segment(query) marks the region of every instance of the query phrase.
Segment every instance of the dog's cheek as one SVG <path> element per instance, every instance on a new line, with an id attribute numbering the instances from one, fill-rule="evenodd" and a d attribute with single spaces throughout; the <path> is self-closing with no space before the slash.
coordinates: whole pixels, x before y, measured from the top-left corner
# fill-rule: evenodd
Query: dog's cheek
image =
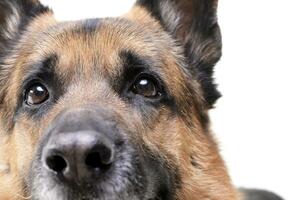
<path id="1" fill-rule="evenodd" d="M 146 133 L 141 136 L 143 136 L 143 140 L 148 147 L 153 151 L 155 152 L 159 152 L 159 154 L 170 159 L 171 155 L 173 157 L 172 160 L 175 159 L 179 158 L 179 154 L 178 147 L 179 146 L 181 145 L 181 141 L 179 141 L 181 136 L 178 134 L 178 130 L 176 125 L 177 123 L 177 118 L 170 119 L 169 120 L 167 116 L 160 116 L 155 124 L 156 125 L 150 126 L 154 128 L 149 128 Z"/>
<path id="2" fill-rule="evenodd" d="M 160 110 L 158 115 L 155 116 L 155 119 L 152 124 L 148 124 L 148 127 L 145 127 L 145 133 L 141 135 L 146 146 L 154 152 L 157 152 L 167 158 L 172 162 L 176 163 L 181 162 L 183 158 L 188 162 L 189 158 L 184 158 L 188 155 L 192 153 L 193 146 L 196 142 L 200 136 L 204 134 L 204 132 L 199 122 L 195 120 L 195 122 L 189 122 L 192 124 L 187 124 L 180 114 L 174 112 L 174 111 L 165 108 Z M 195 130 L 197 130 L 197 134 L 192 133 Z"/>
<path id="3" fill-rule="evenodd" d="M 21 183 L 16 180 L 14 176 L 12 176 L 9 174 L 5 175 L 0 175 L 0 186 L 1 184 L 0 193 L 0 199 L 7 200 L 16 200 L 21 196 L 26 196 L 22 194 L 22 188 Z"/>
<path id="4" fill-rule="evenodd" d="M 0 140 L 0 188 L 0 199 L 6 200 L 13 200 L 17 199 L 17 196 L 22 194 L 22 185 L 19 178 L 16 174 L 16 171 L 13 171 L 9 162 L 9 159 L 14 155 L 10 155 L 14 152 L 14 149 L 10 146 L 12 146 L 8 141 L 8 136 L 3 134 L 3 133 L 0 133 L 1 134 L 2 134 Z"/>
<path id="5" fill-rule="evenodd" d="M 18 176 L 23 180 L 27 178 L 30 166 L 31 166 L 36 150 L 38 142 L 40 137 L 39 130 L 39 125 L 35 122 L 32 121 L 28 119 L 22 119 L 22 120 L 15 124 L 15 126 L 12 134 L 10 143 L 12 148 L 10 157 L 11 159 L 10 161 L 12 170 L 15 171 Z"/>
<path id="6" fill-rule="evenodd" d="M 192 131 L 186 125 L 182 119 L 178 116 L 165 113 L 165 114 L 159 116 L 159 118 L 155 124 L 153 129 L 149 129 L 147 133 L 143 134 L 143 141 L 153 154 L 158 154 L 161 158 L 165 160 L 168 166 L 169 170 L 176 170 L 177 176 L 176 183 L 172 183 L 175 185 L 176 199 L 188 200 L 188 198 L 182 194 L 190 191 L 185 191 L 185 187 L 191 187 L 190 183 L 191 184 L 196 184 L 191 182 L 190 178 L 194 170 L 191 164 L 189 155 L 191 155 L 193 150 L 194 141 L 192 141 Z M 191 200 L 198 199 L 196 198 L 191 198 Z M 199 198 L 199 193 L 197 193 L 197 194 Z"/>
<path id="7" fill-rule="evenodd" d="M 234 199 L 236 194 L 230 186 L 230 181 L 225 169 L 224 164 L 212 139 L 211 135 L 207 133 L 197 118 L 198 117 L 191 117 L 189 124 L 182 117 L 175 115 L 170 115 L 170 113 L 160 116 L 153 128 L 143 135 L 144 142 L 152 152 L 156 152 L 166 160 L 171 169 L 177 169 L 178 175 L 180 179 L 179 185 L 176 190 L 177 199 L 186 200 L 194 200 L 203 198 L 216 199 Z M 216 191 L 223 191 L 217 193 L 212 191 L 211 187 Z"/>
<path id="8" fill-rule="evenodd" d="M 3 135 L 0 141 L 1 146 L 0 149 L 0 187 L 0 199 L 8 199 L 12 200 L 27 196 L 26 191 L 26 187 L 24 184 L 24 180 L 27 178 L 29 170 L 34 153 L 34 149 L 36 145 L 37 138 L 34 133 L 35 132 L 34 127 L 30 127 L 24 120 L 22 123 L 15 124 L 15 126 L 12 131 Z"/>

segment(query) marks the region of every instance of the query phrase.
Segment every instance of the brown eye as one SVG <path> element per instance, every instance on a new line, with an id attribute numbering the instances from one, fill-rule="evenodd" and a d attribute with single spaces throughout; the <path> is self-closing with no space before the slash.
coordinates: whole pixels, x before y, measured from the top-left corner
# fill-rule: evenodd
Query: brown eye
<path id="1" fill-rule="evenodd" d="M 132 92 L 136 94 L 141 95 L 148 98 L 154 98 L 160 96 L 160 94 L 157 82 L 152 79 L 152 78 L 147 77 L 143 76 L 145 77 L 141 77 L 136 80 L 132 88 Z"/>
<path id="2" fill-rule="evenodd" d="M 46 87 L 39 83 L 32 85 L 26 92 L 26 103 L 29 105 L 37 105 L 42 103 L 48 99 L 49 98 L 49 94 L 47 89 L 46 88 Z"/>

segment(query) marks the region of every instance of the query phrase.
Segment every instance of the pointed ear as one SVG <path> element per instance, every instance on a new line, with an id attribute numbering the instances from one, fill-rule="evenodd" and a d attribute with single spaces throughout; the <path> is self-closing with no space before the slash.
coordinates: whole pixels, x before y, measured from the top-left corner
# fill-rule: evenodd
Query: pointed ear
<path id="1" fill-rule="evenodd" d="M 49 9 L 41 4 L 38 0 L 0 0 L 0 59 L 6 51 L 18 37 L 26 27 L 31 20 L 42 13 L 49 12 Z"/>
<path id="2" fill-rule="evenodd" d="M 136 5 L 143 7 L 150 12 L 152 16 L 158 20 L 165 30 L 168 32 L 183 46 L 186 59 L 192 72 L 200 82 L 203 90 L 205 99 L 208 107 L 212 107 L 215 102 L 220 96 L 213 81 L 213 68 L 216 63 L 221 57 L 221 36 L 216 16 L 217 4 L 217 0 L 138 0 Z"/>

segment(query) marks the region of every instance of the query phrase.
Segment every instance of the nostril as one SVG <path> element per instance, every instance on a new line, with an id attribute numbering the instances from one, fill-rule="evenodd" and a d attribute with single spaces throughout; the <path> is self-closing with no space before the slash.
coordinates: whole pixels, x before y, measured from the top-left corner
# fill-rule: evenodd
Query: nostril
<path id="1" fill-rule="evenodd" d="M 64 171 L 67 167 L 67 163 L 63 157 L 56 155 L 52 156 L 50 156 L 46 159 L 46 163 L 49 168 L 54 171 L 58 173 L 60 173 Z"/>
<path id="2" fill-rule="evenodd" d="M 108 167 L 113 161 L 113 151 L 106 147 L 100 147 L 96 152 L 92 152 L 88 154 L 85 160 L 85 164 L 90 167 L 96 169 L 103 169 Z"/>
<path id="3" fill-rule="evenodd" d="M 101 157 L 99 153 L 98 152 L 94 152 L 89 154 L 88 154 L 85 161 L 86 165 L 92 168 L 101 168 L 103 164 L 101 161 Z"/>

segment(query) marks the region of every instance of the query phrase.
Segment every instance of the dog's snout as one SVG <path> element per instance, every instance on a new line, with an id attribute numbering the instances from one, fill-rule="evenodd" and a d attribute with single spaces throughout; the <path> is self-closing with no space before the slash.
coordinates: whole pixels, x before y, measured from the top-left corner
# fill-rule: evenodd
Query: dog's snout
<path id="1" fill-rule="evenodd" d="M 91 181 L 96 178 L 105 173 L 109 169 L 112 164 L 114 160 L 114 147 L 113 142 L 100 133 L 92 131 L 78 131 L 80 132 L 62 133 L 58 137 L 49 144 L 46 150 L 44 161 L 48 169 L 68 181 L 72 181 L 81 182 Z"/>
<path id="2" fill-rule="evenodd" d="M 93 131 L 80 131 L 76 132 L 60 133 L 54 138 L 50 140 L 47 146 L 44 150 L 44 163 L 46 167 L 50 172 L 54 173 L 67 181 L 75 182 L 79 183 L 92 181 L 102 175 L 106 173 L 110 168 L 114 161 L 115 154 L 114 145 L 113 141 L 107 137 L 103 134 Z"/>

